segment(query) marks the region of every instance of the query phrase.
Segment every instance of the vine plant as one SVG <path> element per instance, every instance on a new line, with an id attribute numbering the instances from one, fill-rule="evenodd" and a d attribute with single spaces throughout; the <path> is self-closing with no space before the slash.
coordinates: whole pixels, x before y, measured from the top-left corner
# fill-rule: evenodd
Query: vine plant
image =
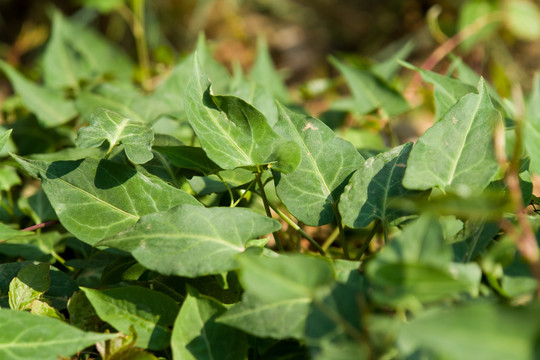
<path id="1" fill-rule="evenodd" d="M 311 117 L 290 96 L 273 65 L 264 41 L 259 42 L 257 58 L 250 73 L 230 73 L 213 58 L 202 35 L 194 51 L 179 61 L 166 79 L 152 89 L 148 55 L 142 31 L 144 1 L 134 1 L 133 23 L 142 70 L 140 91 L 130 78 L 136 65 L 116 46 L 90 28 L 54 12 L 51 36 L 41 58 L 42 83 L 34 83 L 2 59 L 0 69 L 13 86 L 15 95 L 5 103 L 2 144 L 0 235 L 0 358 L 11 359 L 157 359 L 405 359 L 428 358 L 469 359 L 531 359 L 537 357 L 540 329 L 538 233 L 538 215 L 526 206 L 536 204 L 531 177 L 540 174 L 540 78 L 536 76 L 531 94 L 504 100 L 488 82 L 455 57 L 446 76 L 406 63 L 410 44 L 385 61 L 360 69 L 338 58 L 329 59 L 347 83 L 351 96 L 336 102 L 333 111 L 347 117 L 378 116 L 384 125 L 401 116 L 415 116 L 402 88 L 398 70 L 417 72 L 432 87 L 435 109 L 432 126 L 413 142 L 384 147 L 382 135 L 362 128 L 361 122 L 350 127 Z M 442 49 L 457 47 L 455 37 Z"/>

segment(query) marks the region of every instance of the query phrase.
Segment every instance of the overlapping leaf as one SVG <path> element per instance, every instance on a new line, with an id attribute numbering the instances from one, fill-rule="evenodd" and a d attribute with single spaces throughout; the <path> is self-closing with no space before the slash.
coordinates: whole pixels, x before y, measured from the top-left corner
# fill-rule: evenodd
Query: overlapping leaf
<path id="1" fill-rule="evenodd" d="M 337 201 L 349 177 L 362 163 L 363 158 L 350 143 L 336 136 L 333 131 L 318 119 L 293 112 L 279 105 L 279 119 L 274 129 L 278 134 L 295 142 L 301 147 L 302 159 L 300 164 L 294 172 L 287 174 L 274 173 L 277 194 L 289 211 L 297 218 L 308 225 L 315 226 L 330 223 L 333 219 Z"/>
<path id="2" fill-rule="evenodd" d="M 247 241 L 280 229 L 280 224 L 274 220 L 244 208 L 207 208 L 188 205 L 183 205 L 164 212 L 147 215 L 142 217 L 136 226 L 111 238 L 103 240 L 99 244 L 130 252 L 140 264 L 161 274 L 194 277 L 225 272 L 238 267 L 234 257 L 245 250 Z"/>
<path id="3" fill-rule="evenodd" d="M 407 228 L 378 254 L 366 267 L 366 276 L 373 285 L 373 296 L 378 302 L 395 306 L 399 308 L 420 309 L 422 303 L 451 298 L 463 292 L 477 294 L 481 275 L 479 267 L 475 264 L 459 264 L 451 263 L 452 253 L 450 246 L 445 243 L 441 226 L 437 220 L 427 215 L 423 215 Z"/>
<path id="4" fill-rule="evenodd" d="M 211 92 L 210 84 L 197 61 L 195 61 L 192 80 L 188 86 L 185 102 L 188 119 L 208 157 L 224 169 L 231 170 L 238 167 L 244 167 L 252 169 L 268 164 L 279 171 L 288 172 L 295 170 L 300 160 L 300 151 L 298 146 L 295 142 L 286 140 L 273 131 L 263 114 L 240 98 L 232 96 L 214 96 Z"/>
<path id="5" fill-rule="evenodd" d="M 109 143 L 109 149 L 107 154 L 110 154 L 114 147 L 121 143 L 129 160 L 135 164 L 142 164 L 152 159 L 153 155 L 151 150 L 151 146 L 154 136 L 153 132 L 146 124 L 134 121 L 110 110 L 99 108 L 92 114 L 89 126 L 80 128 L 76 142 L 80 147 L 85 148 L 99 147 L 106 139 Z"/>
<path id="6" fill-rule="evenodd" d="M 479 85 L 479 94 L 469 94 L 464 97 L 446 113 L 442 120 L 436 123 L 421 136 L 411 152 L 408 162 L 403 183 L 406 188 L 424 190 L 434 187 L 438 187 L 444 191 L 452 191 L 462 193 L 467 193 L 483 190 L 487 185 L 497 170 L 498 166 L 495 157 L 493 140 L 495 128 L 501 121 L 501 115 L 493 106 L 483 81 Z"/>
<path id="7" fill-rule="evenodd" d="M 170 326 L 172 326 L 179 310 L 177 303 L 165 294 L 138 286 L 130 286 L 99 291 L 87 288 L 81 288 L 101 319 L 125 334 L 130 334 L 130 327 L 133 326 L 137 334 L 137 346 L 152 349 L 163 349 L 169 345 L 171 333 Z"/>
<path id="8" fill-rule="evenodd" d="M 357 69 L 345 64 L 334 58 L 330 58 L 331 63 L 343 74 L 350 88 L 354 98 L 353 104 L 354 110 L 360 114 L 366 114 L 378 109 L 382 109 L 388 117 L 400 114 L 408 109 L 409 105 L 402 95 L 397 91 L 389 86 L 383 79 L 378 77 L 373 71 Z"/>
<path id="9" fill-rule="evenodd" d="M 402 210 L 390 208 L 389 204 L 392 199 L 415 193 L 402 187 L 402 181 L 405 171 L 407 160 L 412 147 L 412 142 L 404 145 L 396 147 L 389 151 L 370 158 L 355 172 L 340 199 L 339 208 L 343 220 L 346 225 L 353 228 L 365 227 L 375 219 L 380 219 L 385 223 L 392 220 L 401 214 Z"/>
<path id="10" fill-rule="evenodd" d="M 225 312 L 226 308 L 221 304 L 213 299 L 195 294 L 192 289 L 182 304 L 182 307 L 175 322 L 171 342 L 171 346 L 173 353 L 173 359 L 179 359 L 193 360 L 198 359 L 231 360 L 242 359 L 246 358 L 248 349 L 247 338 L 245 333 L 216 322 L 216 318 Z"/>
<path id="11" fill-rule="evenodd" d="M 436 120 L 441 119 L 451 107 L 455 105 L 462 97 L 470 93 L 475 93 L 477 92 L 474 86 L 468 84 L 456 79 L 441 75 L 437 73 L 419 68 L 406 63 L 402 63 L 404 66 L 417 71 L 422 75 L 423 80 L 434 85 L 434 95 L 436 110 Z"/>
<path id="12" fill-rule="evenodd" d="M 90 159 L 71 161 L 58 161 L 50 163 L 43 161 L 26 160 L 12 155 L 26 171 L 33 176 L 41 178 L 42 186 L 58 216 L 59 220 L 66 229 L 83 241 L 93 244 L 106 237 L 110 236 L 135 224 L 143 215 L 166 210 L 181 204 L 201 205 L 193 197 L 181 190 L 171 187 L 164 182 L 154 178 L 149 178 L 124 165 L 105 160 Z"/>
<path id="13" fill-rule="evenodd" d="M 304 256 L 282 256 L 275 258 L 258 257 L 250 254 L 246 254 L 237 258 L 241 268 L 240 280 L 245 290 L 242 301 L 220 317 L 217 321 L 237 328 L 260 337 L 269 337 L 278 339 L 291 338 L 301 339 L 305 337 L 306 319 L 310 310 L 310 306 L 317 290 L 331 286 L 335 281 L 334 269 L 329 261 L 319 258 Z"/>
<path id="14" fill-rule="evenodd" d="M 533 173 L 540 175 L 540 74 L 536 74 L 534 80 L 532 92 L 528 100 L 525 125 L 524 138 L 524 143 L 530 159 L 529 170 Z"/>
<path id="15" fill-rule="evenodd" d="M 72 100 L 65 99 L 62 91 L 37 85 L 23 77 L 19 72 L 14 69 L 8 64 L 0 59 L 0 69 L 9 79 L 16 92 L 22 99 L 24 104 L 31 113 L 35 114 L 40 123 L 44 127 L 54 127 L 65 123 L 72 119 L 77 115 L 77 111 Z"/>
<path id="16" fill-rule="evenodd" d="M 88 332 L 84 332 L 57 319 L 33 315 L 26 312 L 0 309 L 0 358 L 14 360 L 57 360 L 59 356 L 69 357 L 89 346 L 101 341 L 113 338 L 117 335 Z"/>

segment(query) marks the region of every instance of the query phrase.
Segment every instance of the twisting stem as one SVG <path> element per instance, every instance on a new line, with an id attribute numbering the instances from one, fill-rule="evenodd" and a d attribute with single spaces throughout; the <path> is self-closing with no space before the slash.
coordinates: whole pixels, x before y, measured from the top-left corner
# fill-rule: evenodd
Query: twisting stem
<path id="1" fill-rule="evenodd" d="M 268 217 L 272 218 L 269 203 L 267 199 L 266 194 L 264 188 L 264 184 L 262 183 L 261 174 L 263 173 L 261 173 L 258 168 L 258 172 L 255 174 L 256 178 L 260 191 L 260 195 L 263 201 L 264 207 L 265 207 L 265 211 Z M 283 246 L 277 233 L 278 232 L 273 232 L 274 239 L 276 243 L 277 247 L 280 252 L 283 252 L 284 250 Z"/>
<path id="2" fill-rule="evenodd" d="M 249 193 L 249 192 L 255 183 L 256 182 L 255 180 L 251 182 L 248 187 L 236 201 L 232 206 L 232 207 L 236 207 L 240 202 L 241 200 L 245 198 L 246 194 Z"/>
<path id="3" fill-rule="evenodd" d="M 291 219 L 278 208 L 273 206 L 274 205 L 270 204 L 268 205 L 288 224 L 310 242 L 311 246 L 312 245 L 324 256 L 326 255 L 325 252 L 321 246 L 312 238 L 299 226 Z"/>
<path id="4" fill-rule="evenodd" d="M 38 224 L 22 229 L 21 231 L 31 231 L 39 229 L 44 228 L 53 224 L 59 223 L 58 222 L 58 220 L 55 220 L 51 221 Z"/>

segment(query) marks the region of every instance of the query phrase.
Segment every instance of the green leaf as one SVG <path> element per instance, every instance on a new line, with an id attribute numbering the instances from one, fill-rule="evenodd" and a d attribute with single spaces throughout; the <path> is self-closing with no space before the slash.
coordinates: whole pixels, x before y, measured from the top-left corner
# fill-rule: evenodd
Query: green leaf
<path id="1" fill-rule="evenodd" d="M 86 331 L 96 331 L 100 329 L 101 321 L 92 305 L 89 301 L 84 292 L 78 291 L 71 297 L 68 303 L 68 308 L 70 323 L 80 329 Z"/>
<path id="2" fill-rule="evenodd" d="M 270 92 L 273 97 L 279 101 L 285 103 L 289 103 L 289 97 L 287 89 L 282 80 L 280 75 L 277 73 L 272 61 L 265 38 L 261 36 L 257 40 L 257 55 L 249 76 L 250 79 L 258 83 Z"/>
<path id="3" fill-rule="evenodd" d="M 344 224 L 352 228 L 359 228 L 366 227 L 375 219 L 379 219 L 385 224 L 404 214 L 401 210 L 392 208 L 388 205 L 392 199 L 403 197 L 417 193 L 406 189 L 402 185 L 402 180 L 405 173 L 407 160 L 412 147 L 412 142 L 394 148 L 389 151 L 368 159 L 353 175 L 340 198 L 339 208 Z"/>
<path id="4" fill-rule="evenodd" d="M 395 116 L 409 109 L 409 105 L 399 92 L 392 88 L 382 79 L 377 76 L 373 71 L 356 69 L 339 61 L 335 58 L 331 57 L 330 62 L 342 73 L 345 78 L 354 98 L 353 106 L 355 111 L 362 115 L 366 114 L 378 109 L 382 109 L 388 117 Z"/>
<path id="5" fill-rule="evenodd" d="M 137 261 L 147 268 L 165 275 L 172 275 L 194 277 L 225 272 L 238 267 L 234 257 L 245 250 L 247 241 L 280 229 L 280 225 L 277 221 L 244 208 L 208 208 L 186 205 L 174 208 L 168 211 L 143 216 L 134 227 L 111 238 L 101 241 L 99 245 L 108 246 L 130 252 Z"/>
<path id="6" fill-rule="evenodd" d="M 275 133 L 270 126 L 263 114 L 240 98 L 232 96 L 215 96 L 211 94 L 210 83 L 202 72 L 199 64 L 196 60 L 193 72 L 193 77 L 189 84 L 185 102 L 188 119 L 208 157 L 224 169 L 229 170 L 239 167 L 246 167 L 254 169 L 260 166 L 269 164 L 277 170 L 286 172 L 294 171 L 300 161 L 300 152 L 296 143 L 286 140 Z"/>
<path id="7" fill-rule="evenodd" d="M 0 169 L 0 191 L 9 191 L 13 186 L 21 184 L 21 180 L 18 175 L 14 167 L 8 166 L 2 166 Z"/>
<path id="8" fill-rule="evenodd" d="M 535 358 L 534 349 L 537 344 L 537 337 L 539 329 L 539 322 L 530 320 L 540 317 L 540 309 L 537 303 L 525 306 L 511 307 L 492 302 L 478 301 L 459 306 L 436 308 L 409 321 L 401 327 L 398 337 L 398 344 L 405 354 L 410 354 L 418 349 L 429 349 L 440 358 L 462 360 L 499 360 L 509 359 L 522 360 Z"/>
<path id="9" fill-rule="evenodd" d="M 111 153 L 113 149 L 117 144 L 122 143 L 127 156 L 130 161 L 135 164 L 142 164 L 152 159 L 153 155 L 151 149 L 151 144 L 154 138 L 153 132 L 146 124 L 132 120 L 110 110 L 99 108 L 92 114 L 89 126 L 79 129 L 78 136 L 76 142 L 80 147 L 85 148 L 99 147 L 106 139 L 109 143 L 109 148 L 107 154 Z"/>
<path id="10" fill-rule="evenodd" d="M 154 92 L 151 97 L 155 100 L 159 101 L 163 103 L 164 113 L 183 119 L 185 109 L 184 98 L 185 100 L 189 80 L 193 77 L 192 73 L 195 61 L 196 62 L 194 52 L 182 60 L 173 70 L 171 74 Z M 196 49 L 197 59 L 205 73 L 216 83 L 214 90 L 219 92 L 226 91 L 227 87 L 230 82 L 230 77 L 226 69 L 214 59 L 206 45 L 204 34 L 200 33 L 198 39 Z"/>
<path id="11" fill-rule="evenodd" d="M 418 189 L 422 190 L 438 187 L 445 192 L 450 191 L 466 194 L 483 190 L 488 184 L 497 171 L 498 167 L 494 151 L 493 139 L 496 126 L 501 123 L 501 114 L 493 107 L 483 81 L 479 85 L 479 94 L 469 94 L 464 97 L 446 113 L 442 120 L 436 123 L 420 137 L 410 154 L 403 182 L 404 186 L 410 189 Z"/>
<path id="12" fill-rule="evenodd" d="M 286 255 L 273 258 L 253 256 L 249 253 L 236 258 L 241 267 L 240 280 L 245 290 L 242 301 L 220 317 L 217 321 L 240 329 L 246 332 L 259 337 L 269 337 L 277 339 L 293 338 L 304 339 L 306 320 L 313 299 L 318 290 L 331 286 L 335 281 L 335 276 L 332 264 L 327 259 L 297 255 Z"/>
<path id="13" fill-rule="evenodd" d="M 65 320 L 64 316 L 56 309 L 47 303 L 43 301 L 38 300 L 34 300 L 31 304 L 30 310 L 32 314 L 54 318 L 60 319 L 61 320 Z"/>
<path id="14" fill-rule="evenodd" d="M 504 17 L 504 22 L 508 30 L 519 39 L 527 41 L 533 41 L 540 38 L 540 11 L 537 4 L 533 2 L 522 0 L 511 0 L 504 3 L 504 10 L 502 10 Z"/>
<path id="15" fill-rule="evenodd" d="M 50 283 L 49 264 L 45 263 L 42 263 L 37 265 L 30 265 L 22 269 L 18 272 L 17 277 L 12 280 L 9 287 L 9 305 L 12 310 L 30 310 L 33 301 L 41 298 L 45 292 L 49 289 Z"/>
<path id="16" fill-rule="evenodd" d="M 28 160 L 12 155 L 17 162 L 31 175 L 42 179 L 42 186 L 58 216 L 59 220 L 66 229 L 83 241 L 91 245 L 106 237 L 113 235 L 135 224 L 141 216 L 152 213 L 166 210 L 181 204 L 202 205 L 191 196 L 183 191 L 172 187 L 159 179 L 147 177 L 124 165 L 106 160 L 89 159 L 73 161 L 58 161 L 51 163 L 40 161 Z"/>
<path id="17" fill-rule="evenodd" d="M 350 143 L 336 136 L 333 131 L 318 119 L 293 112 L 279 105 L 279 119 L 274 129 L 278 134 L 295 142 L 300 146 L 302 157 L 301 163 L 294 172 L 287 174 L 274 173 L 277 194 L 290 213 L 298 219 L 308 225 L 313 226 L 323 225 L 331 222 L 334 218 L 334 213 L 337 202 L 350 175 L 361 165 L 363 158 Z"/>
<path id="18" fill-rule="evenodd" d="M 4 131 L 0 136 L 0 150 L 2 150 L 7 143 L 10 138 L 11 132 L 12 134 L 12 129 L 11 129 Z"/>
<path id="19" fill-rule="evenodd" d="M 0 69 L 9 79 L 17 94 L 20 95 L 25 105 L 29 111 L 36 115 L 40 123 L 44 127 L 54 127 L 65 123 L 72 119 L 77 115 L 77 111 L 74 105 L 73 101 L 65 99 L 61 91 L 37 85 L 26 79 L 7 63 L 0 59 Z"/>
<path id="20" fill-rule="evenodd" d="M 459 293 L 468 292 L 476 296 L 482 273 L 476 264 L 451 264 L 452 252 L 450 246 L 445 243 L 440 223 L 428 215 L 424 215 L 409 226 L 366 265 L 366 275 L 373 286 L 373 296 L 377 302 L 394 306 L 400 308 L 407 308 L 418 311 L 423 303 L 456 297 Z"/>
<path id="21" fill-rule="evenodd" d="M 34 234 L 33 232 L 29 231 L 23 231 L 14 229 L 6 224 L 0 223 L 0 242 L 3 242 L 15 237 L 24 236 L 29 236 Z"/>
<path id="22" fill-rule="evenodd" d="M 79 81 L 96 78 L 105 75 L 126 81 L 131 79 L 133 70 L 133 61 L 118 47 L 113 44 L 106 38 L 78 22 L 65 18 L 60 11 L 54 11 L 52 20 L 53 24 L 51 35 L 43 56 L 43 69 L 45 84 L 53 88 L 79 88 Z M 76 38 L 72 34 L 77 34 Z"/>
<path id="23" fill-rule="evenodd" d="M 247 357 L 248 344 L 246 335 L 242 332 L 225 325 L 216 322 L 215 319 L 226 311 L 226 307 L 212 299 L 198 295 L 192 289 L 183 303 L 180 311 L 174 325 L 171 342 L 171 346 L 173 354 L 173 359 L 199 360 L 208 359 L 217 360 L 228 359 L 232 360 L 243 359 Z"/>
<path id="24" fill-rule="evenodd" d="M 85 7 L 94 8 L 103 13 L 108 13 L 112 11 L 117 9 L 127 2 L 127 0 L 82 0 L 83 3 Z"/>
<path id="25" fill-rule="evenodd" d="M 265 117 L 272 128 L 278 120 L 278 112 L 275 100 L 269 90 L 258 83 L 251 81 L 249 82 L 244 80 L 234 87 L 232 94 L 244 100 L 251 105 L 259 110 Z"/>
<path id="26" fill-rule="evenodd" d="M 437 120 L 441 119 L 462 97 L 468 94 L 477 92 L 475 87 L 456 79 L 441 75 L 437 73 L 419 68 L 402 61 L 402 65 L 410 69 L 418 71 L 421 75 L 423 80 L 434 85 L 434 95 L 436 111 L 435 118 Z"/>
<path id="27" fill-rule="evenodd" d="M 536 72 L 533 83 L 533 88 L 527 103 L 525 121 L 523 134 L 525 147 L 530 159 L 529 171 L 538 175 L 540 175 L 540 74 Z"/>
<path id="28" fill-rule="evenodd" d="M 59 356 L 69 357 L 97 342 L 113 338 L 116 334 L 103 334 L 88 332 L 84 332 L 57 319 L 37 316 L 24 312 L 0 309 L 0 358 L 14 360 L 57 360 Z"/>
<path id="29" fill-rule="evenodd" d="M 187 146 L 169 146 L 165 147 L 159 146 L 155 146 L 153 149 L 161 153 L 174 165 L 182 169 L 188 169 L 200 172 L 205 175 L 213 174 L 218 172 L 222 169 L 211 160 L 208 157 L 202 148 Z"/>
<path id="30" fill-rule="evenodd" d="M 128 286 L 100 291 L 82 287 L 81 288 L 101 319 L 110 324 L 116 329 L 126 334 L 130 334 L 130 327 L 133 326 L 137 334 L 137 346 L 155 350 L 166 348 L 169 344 L 171 332 L 170 328 L 173 324 L 179 310 L 177 303 L 165 294 L 138 286 Z"/>

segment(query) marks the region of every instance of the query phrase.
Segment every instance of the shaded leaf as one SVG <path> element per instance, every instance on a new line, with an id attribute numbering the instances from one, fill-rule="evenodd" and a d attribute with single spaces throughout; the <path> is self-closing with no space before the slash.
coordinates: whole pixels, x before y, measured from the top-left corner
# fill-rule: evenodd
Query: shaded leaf
<path id="1" fill-rule="evenodd" d="M 12 310 L 29 310 L 31 307 L 34 300 L 40 299 L 49 288 L 50 284 L 49 265 L 50 264 L 44 263 L 36 265 L 30 265 L 20 270 L 15 278 L 14 277 L 9 286 L 9 305 Z"/>
<path id="2" fill-rule="evenodd" d="M 300 151 L 295 142 L 285 140 L 273 131 L 262 113 L 241 99 L 233 96 L 216 96 L 212 95 L 209 81 L 196 60 L 192 77 L 186 93 L 186 108 L 188 119 L 208 157 L 224 169 L 229 170 L 239 167 L 247 167 L 251 169 L 270 164 L 275 169 L 285 172 L 293 171 L 300 161 Z"/>
<path id="3" fill-rule="evenodd" d="M 344 224 L 352 228 L 359 228 L 366 227 L 375 219 L 379 219 L 385 224 L 403 214 L 400 209 L 394 209 L 389 206 L 391 199 L 403 197 L 417 193 L 404 188 L 402 182 L 406 167 L 407 160 L 412 147 L 412 143 L 408 143 L 366 160 L 352 176 L 340 199 L 339 208 Z"/>
<path id="4" fill-rule="evenodd" d="M 26 79 L 8 64 L 0 59 L 0 68 L 9 79 L 17 94 L 20 95 L 26 107 L 36 116 L 43 127 L 54 127 L 65 123 L 72 119 L 77 115 L 77 111 L 74 105 L 73 101 L 65 99 L 61 91 L 37 85 Z"/>
<path id="5" fill-rule="evenodd" d="M 103 334 L 88 332 L 84 332 L 57 319 L 46 317 L 37 316 L 24 312 L 0 309 L 0 358 L 14 360 L 57 360 L 59 356 L 68 357 L 97 342 L 113 338 L 116 334 Z"/>
<path id="6" fill-rule="evenodd" d="M 302 157 L 300 164 L 294 172 L 287 174 L 274 173 L 277 194 L 290 213 L 298 219 L 308 225 L 313 226 L 323 225 L 331 222 L 334 218 L 334 211 L 339 197 L 351 173 L 359 167 L 363 159 L 352 144 L 336 136 L 333 131 L 318 119 L 290 111 L 279 105 L 279 120 L 274 129 L 278 134 L 295 142 L 300 146 Z"/>
<path id="7" fill-rule="evenodd" d="M 130 252 L 137 261 L 147 268 L 165 275 L 174 275 L 190 277 L 194 277 L 225 272 L 238 267 L 234 257 L 245 250 L 247 241 L 280 229 L 280 225 L 277 221 L 244 208 L 208 208 L 186 205 L 174 208 L 169 211 L 143 216 L 134 227 L 121 233 L 114 237 L 101 241 L 99 245 L 108 246 Z"/>
<path id="8" fill-rule="evenodd" d="M 40 161 L 28 160 L 12 155 L 15 159 L 30 175 L 41 178 L 42 186 L 58 216 L 59 220 L 65 228 L 81 240 L 90 244 L 94 244 L 104 238 L 110 236 L 135 224 L 143 215 L 166 210 L 181 204 L 201 205 L 193 197 L 183 191 L 170 186 L 157 178 L 149 178 L 124 165 L 106 160 L 89 159 L 73 161 L 58 161 L 51 163 Z"/>
<path id="9" fill-rule="evenodd" d="M 152 159 L 153 155 L 151 149 L 151 144 L 154 138 L 153 131 L 143 123 L 137 122 L 107 109 L 99 108 L 92 114 L 89 126 L 79 129 L 78 136 L 76 143 L 83 148 L 99 147 L 106 139 L 109 143 L 109 148 L 107 154 L 110 154 L 114 147 L 121 143 L 129 160 L 135 164 L 142 164 Z"/>
<path id="10" fill-rule="evenodd" d="M 401 327 L 398 337 L 398 345 L 407 355 L 418 349 L 429 349 L 437 355 L 446 359 L 475 360 L 532 359 L 539 329 L 539 322 L 530 320 L 540 316 L 538 304 L 518 307 L 511 307 L 491 302 L 482 301 L 469 303 L 461 306 L 436 308 L 409 321 Z"/>
<path id="11" fill-rule="evenodd" d="M 335 276 L 332 264 L 325 259 L 305 256 L 295 255 L 280 256 L 275 258 L 259 257 L 249 254 L 237 257 L 241 268 L 240 280 L 245 290 L 242 301 L 220 317 L 218 321 L 237 328 L 259 337 L 269 337 L 277 339 L 294 338 L 300 339 L 304 338 L 306 321 L 315 293 L 321 289 L 332 285 L 335 281 Z"/>
<path id="12" fill-rule="evenodd" d="M 171 332 L 170 328 L 173 324 L 179 310 L 177 303 L 166 295 L 160 292 L 137 286 L 128 286 L 119 288 L 104 290 L 100 291 L 82 287 L 81 288 L 101 319 L 110 324 L 119 331 L 129 335 L 131 326 L 133 326 L 137 334 L 137 346 L 150 349 L 165 349 L 169 344 Z"/>
<path id="13" fill-rule="evenodd" d="M 525 147 L 530 159 L 529 171 L 540 176 L 540 73 L 535 73 L 532 91 L 528 100 L 525 121 L 523 134 Z"/>
<path id="14" fill-rule="evenodd" d="M 195 294 L 195 291 L 191 290 L 183 303 L 174 325 L 171 342 L 171 346 L 173 354 L 173 359 L 199 359 L 197 360 L 210 359 L 214 360 L 227 359 L 234 360 L 246 358 L 248 347 L 246 335 L 242 332 L 215 321 L 217 317 L 224 313 L 226 309 L 223 305 L 212 299 Z"/>
<path id="15" fill-rule="evenodd" d="M 438 187 L 446 192 L 451 191 L 466 194 L 484 189 L 488 184 L 498 169 L 498 165 L 495 157 L 493 139 L 496 126 L 501 123 L 501 115 L 493 106 L 490 99 L 483 81 L 479 85 L 479 94 L 469 94 L 464 97 L 444 115 L 444 117 L 425 132 L 414 146 L 409 158 L 403 184 L 406 188 L 423 190 Z"/>
<path id="16" fill-rule="evenodd" d="M 189 146 L 169 146 L 165 147 L 161 146 L 155 146 L 153 149 L 161 153 L 174 165 L 182 169 L 189 169 L 208 175 L 219 172 L 221 168 L 211 160 L 208 157 L 202 148 Z"/>

